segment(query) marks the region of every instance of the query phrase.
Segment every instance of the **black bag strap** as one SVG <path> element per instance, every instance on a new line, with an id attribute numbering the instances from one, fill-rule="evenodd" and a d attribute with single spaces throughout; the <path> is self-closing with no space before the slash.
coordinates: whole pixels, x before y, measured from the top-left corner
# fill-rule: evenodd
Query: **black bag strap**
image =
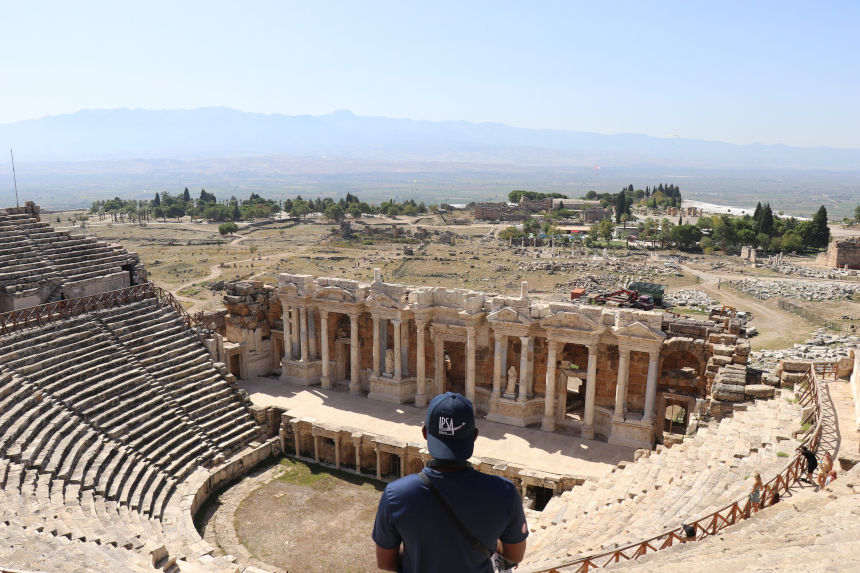
<path id="1" fill-rule="evenodd" d="M 463 534 L 472 546 L 484 555 L 487 559 L 491 559 L 492 555 L 468 529 L 464 525 L 427 475 L 422 470 L 418 475 L 422 481 L 428 488 L 454 523 Z"/>

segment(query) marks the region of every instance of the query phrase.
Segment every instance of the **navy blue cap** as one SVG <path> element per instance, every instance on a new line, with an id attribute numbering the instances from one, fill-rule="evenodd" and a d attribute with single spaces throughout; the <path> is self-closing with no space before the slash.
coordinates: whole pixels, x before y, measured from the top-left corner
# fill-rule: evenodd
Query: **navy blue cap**
<path id="1" fill-rule="evenodd" d="M 433 458 L 447 460 L 468 460 L 472 455 L 474 447 L 475 433 L 475 421 L 473 405 L 470 401 L 458 393 L 447 392 L 436 397 L 429 403 L 426 421 L 428 451 Z"/>

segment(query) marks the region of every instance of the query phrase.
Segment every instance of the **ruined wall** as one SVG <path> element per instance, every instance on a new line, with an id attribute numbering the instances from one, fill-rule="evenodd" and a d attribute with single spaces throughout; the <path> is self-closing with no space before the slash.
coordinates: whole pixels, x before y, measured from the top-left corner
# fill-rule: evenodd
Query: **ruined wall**
<path id="1" fill-rule="evenodd" d="M 825 257 L 825 264 L 832 268 L 843 268 L 856 269 L 860 269 L 860 237 L 853 237 L 849 238 L 834 240 L 828 247 Z"/>

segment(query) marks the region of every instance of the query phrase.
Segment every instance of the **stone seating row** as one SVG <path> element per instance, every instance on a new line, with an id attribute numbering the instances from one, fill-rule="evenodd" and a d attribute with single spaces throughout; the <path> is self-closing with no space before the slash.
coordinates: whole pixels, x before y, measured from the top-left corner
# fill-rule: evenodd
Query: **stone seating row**
<path id="1" fill-rule="evenodd" d="M 201 487 L 210 474 L 203 466 L 259 438 L 259 430 L 223 375 L 206 360 L 197 338 L 183 331 L 177 315 L 151 301 L 93 313 L 4 336 L 0 350 L 0 562 L 41 571 L 153 571 L 149 549 L 163 546 L 184 572 L 236 573 L 231 559 L 211 557 L 212 550 L 184 520 L 177 527 L 177 510 L 181 501 Z M 215 425 L 202 432 L 193 414 L 236 416 L 239 433 Z M 217 383 L 229 390 L 216 390 L 214 400 L 206 396 L 206 384 Z M 147 325 L 136 338 L 134 314 Z M 193 375 L 185 375 L 184 359 L 191 359 Z M 59 560 L 64 551 L 81 559 Z M 182 409 L 178 400 L 186 400 L 189 409 Z M 162 335 L 172 341 L 161 347 Z M 181 570 L 167 562 L 167 571 Z"/>
<path id="2" fill-rule="evenodd" d="M 36 336 L 28 348 L 19 348 L 20 342 L 11 343 L 11 352 L 0 357 L 0 364 L 34 380 L 37 386 L 96 429 L 131 446 L 141 457 L 166 468 L 175 479 L 181 479 L 197 463 L 210 461 L 220 453 L 197 428 L 188 423 L 183 412 L 171 404 L 171 400 L 122 347 L 114 345 L 110 333 L 93 320 L 82 320 L 78 317 L 59 336 L 53 330 L 48 336 Z"/>
<path id="3" fill-rule="evenodd" d="M 156 299 L 148 299 L 130 305 L 98 312 L 99 318 L 120 342 L 125 346 L 154 380 L 173 400 L 186 416 L 194 420 L 205 436 L 227 454 L 241 447 L 255 436 L 258 430 L 246 407 L 237 398 L 235 383 L 227 382 L 222 373 L 215 369 L 207 352 L 192 332 L 185 330 L 182 320 L 169 308 L 159 308 Z"/>
<path id="4" fill-rule="evenodd" d="M 809 485 L 799 484 L 785 501 L 764 509 L 753 517 L 697 542 L 681 544 L 637 559 L 608 567 L 607 571 L 623 570 L 638 573 L 685 573 L 702 569 L 724 573 L 747 571 L 766 571 L 823 573 L 860 571 L 860 537 L 856 534 L 860 526 L 860 492 L 856 486 L 860 471 L 860 464 L 821 491 Z"/>
<path id="5" fill-rule="evenodd" d="M 603 480 L 590 480 L 552 499 L 531 527 L 533 531 L 527 560 L 532 566 L 615 548 L 647 538 L 722 508 L 750 491 L 753 473 L 760 472 L 765 483 L 779 473 L 799 443 L 791 439 L 792 431 L 798 427 L 799 407 L 784 396 L 773 400 L 758 400 L 745 411 L 737 411 L 732 418 L 725 418 L 715 427 L 700 427 L 697 434 L 668 449 L 660 446 L 648 456 L 619 468 Z"/>
<path id="6" fill-rule="evenodd" d="M 69 231 L 57 231 L 48 224 L 39 222 L 27 214 L 15 215 L 0 215 L 0 287 L 9 292 L 23 292 L 34 290 L 34 286 L 48 280 L 62 278 L 67 284 L 123 272 L 122 267 L 127 257 L 120 247 L 112 246 L 93 237 L 73 234 Z"/>

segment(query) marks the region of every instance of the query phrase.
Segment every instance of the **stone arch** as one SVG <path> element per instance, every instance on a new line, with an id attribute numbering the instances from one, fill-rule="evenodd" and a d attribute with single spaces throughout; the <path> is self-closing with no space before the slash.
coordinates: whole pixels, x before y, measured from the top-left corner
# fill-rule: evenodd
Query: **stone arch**
<path id="1" fill-rule="evenodd" d="M 706 392 L 707 385 L 706 370 L 708 359 L 703 340 L 683 337 L 677 337 L 665 341 L 661 346 L 658 364 L 658 375 L 662 379 L 665 373 L 665 369 L 673 370 L 685 367 L 695 368 L 699 383 L 698 388 L 700 393 Z"/>

